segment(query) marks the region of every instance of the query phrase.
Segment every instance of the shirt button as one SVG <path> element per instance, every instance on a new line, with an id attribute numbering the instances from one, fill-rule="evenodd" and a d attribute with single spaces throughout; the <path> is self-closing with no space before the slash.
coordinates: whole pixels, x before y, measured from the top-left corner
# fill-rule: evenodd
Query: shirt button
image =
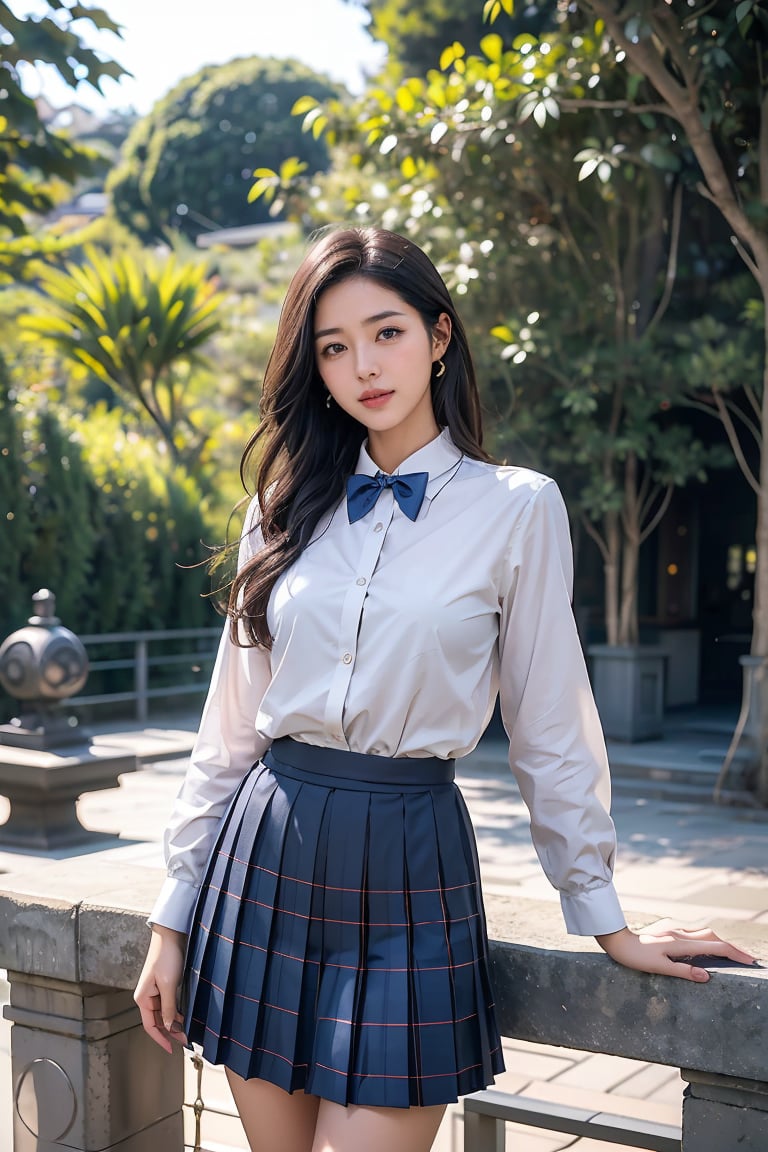
<path id="1" fill-rule="evenodd" d="M 374 532 L 378 532 L 377 533 L 382 531 L 384 526 L 382 522 L 378 522 L 374 527 Z"/>
<path id="2" fill-rule="evenodd" d="M 356 580 L 357 585 L 362 586 L 366 585 L 367 581 L 366 577 L 361 577 Z"/>
<path id="3" fill-rule="evenodd" d="M 350 664 L 353 658 L 351 653 L 348 652 L 343 655 L 342 659 L 344 664 Z"/>

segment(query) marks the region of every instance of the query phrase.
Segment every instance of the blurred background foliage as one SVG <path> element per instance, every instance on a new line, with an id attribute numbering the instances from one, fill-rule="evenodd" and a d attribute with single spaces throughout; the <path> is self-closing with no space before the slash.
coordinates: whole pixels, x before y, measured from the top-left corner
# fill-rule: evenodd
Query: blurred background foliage
<path id="1" fill-rule="evenodd" d="M 760 380 L 763 312 L 759 294 L 716 207 L 699 193 L 701 172 L 685 138 L 640 76 L 627 67 L 588 4 L 436 1 L 366 0 L 373 35 L 389 46 L 388 64 L 356 99 L 296 62 L 247 58 L 203 70 L 174 87 L 147 116 L 89 128 L 65 147 L 118 157 L 106 184 L 106 214 L 85 224 L 75 210 L 53 219 L 43 203 L 26 203 L 13 222 L 0 215 L 0 270 L 9 269 L 0 297 L 3 390 L 0 395 L 0 484 L 11 546 L 0 553 L 0 588 L 6 629 L 24 616 L 35 581 L 54 584 L 66 623 L 81 630 L 179 625 L 212 619 L 203 570 L 182 571 L 173 562 L 194 563 L 239 528 L 228 516 L 241 494 L 238 459 L 258 415 L 259 390 L 284 290 L 313 230 L 334 221 L 380 224 L 405 232 L 429 251 L 457 297 L 478 362 L 491 451 L 556 475 L 583 530 L 598 545 L 606 576 L 606 631 L 614 643 L 637 638 L 637 553 L 676 490 L 733 463 L 724 436 L 702 413 L 745 412 L 744 381 Z M 710 129 L 726 139 L 723 151 L 743 199 L 759 212 L 754 142 L 764 84 L 757 67 L 766 4 L 755 0 L 748 28 L 725 0 L 691 6 L 675 0 L 694 38 L 708 37 L 704 62 Z M 214 302 L 195 348 L 193 322 L 183 332 L 157 285 L 170 266 L 181 275 L 196 300 Z M 61 169 L 55 143 L 48 172 L 40 155 L 33 171 L 47 175 L 48 204 L 66 209 L 66 199 L 95 186 L 94 169 Z M 154 385 L 150 361 L 134 349 L 130 396 L 119 364 L 147 318 L 163 369 L 154 382 L 162 419 L 152 417 L 140 394 Z M 208 234 L 280 220 L 294 224 L 238 249 Z M 103 303 L 108 283 L 118 284 L 121 309 L 134 294 L 134 311 L 110 321 Z M 280 167 L 294 156 L 308 166 L 300 176 L 282 180 Z M 250 203 L 256 168 L 275 172 Z M 643 4 L 633 35 L 646 36 Z M 6 261 L 3 244 L 25 246 Z"/>
<path id="2" fill-rule="evenodd" d="M 205 67 L 179 84 L 133 127 L 122 150 L 120 162 L 110 175 L 106 186 L 115 216 L 146 243 L 169 240 L 178 232 L 193 239 L 205 231 L 257 223 L 268 218 L 263 206 L 249 207 L 247 196 L 254 168 L 263 163 L 275 167 L 296 154 L 312 174 L 327 168 L 329 161 L 327 143 L 301 131 L 301 124 L 290 115 L 293 105 L 304 93 L 323 99 L 334 94 L 342 97 L 339 88 L 296 61 L 248 57 L 222 65 Z"/>

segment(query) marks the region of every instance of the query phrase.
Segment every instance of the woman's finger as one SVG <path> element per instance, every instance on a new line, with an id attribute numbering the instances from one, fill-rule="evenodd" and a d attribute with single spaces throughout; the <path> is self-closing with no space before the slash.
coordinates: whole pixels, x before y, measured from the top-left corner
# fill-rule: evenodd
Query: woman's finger
<path id="1" fill-rule="evenodd" d="M 704 969 L 695 965 L 681 961 L 669 961 L 668 966 L 660 970 L 662 974 L 671 976 L 677 978 L 681 978 L 700 983 L 707 982 L 710 978 L 710 974 Z"/>
<path id="2" fill-rule="evenodd" d="M 143 1028 L 153 1041 L 160 1045 L 166 1052 L 171 1053 L 172 1047 L 167 1033 L 159 1022 L 160 1002 L 159 994 L 154 995 L 138 990 L 134 997 L 140 1013 Z"/>
<path id="3" fill-rule="evenodd" d="M 177 1003 L 177 987 L 175 981 L 164 975 L 157 979 L 159 993 L 161 1016 L 164 1027 L 167 1033 L 171 1034 L 173 1022 L 179 1018 Z"/>
<path id="4" fill-rule="evenodd" d="M 756 958 L 748 952 L 729 942 L 723 940 L 709 929 L 695 931 L 679 930 L 668 932 L 656 937 L 652 934 L 642 935 L 640 939 L 656 940 L 664 945 L 669 955 L 682 956 L 709 955 L 724 956 L 736 962 L 749 965 L 756 962 Z M 707 946 L 694 949 L 691 944 Z"/>

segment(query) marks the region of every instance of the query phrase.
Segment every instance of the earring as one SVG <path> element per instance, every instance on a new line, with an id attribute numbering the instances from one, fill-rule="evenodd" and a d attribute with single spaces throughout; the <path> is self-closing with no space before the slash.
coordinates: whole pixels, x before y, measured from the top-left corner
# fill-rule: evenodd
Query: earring
<path id="1" fill-rule="evenodd" d="M 441 359 L 437 362 L 439 365 L 439 369 L 436 373 L 436 378 L 441 378 L 445 374 L 446 368 L 444 361 Z"/>
<path id="2" fill-rule="evenodd" d="M 325 403 L 326 409 L 330 410 L 332 402 L 332 397 L 330 393 L 331 392 L 327 392 L 326 399 Z"/>

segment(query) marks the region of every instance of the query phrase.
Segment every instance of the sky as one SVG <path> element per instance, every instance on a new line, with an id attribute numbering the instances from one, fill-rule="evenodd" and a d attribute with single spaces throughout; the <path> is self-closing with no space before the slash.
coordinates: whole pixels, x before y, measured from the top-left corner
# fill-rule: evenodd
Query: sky
<path id="1" fill-rule="evenodd" d="M 75 101 L 100 112 L 134 107 L 142 115 L 179 80 L 206 64 L 226 62 L 238 56 L 291 56 L 347 85 L 353 92 L 362 90 L 365 72 L 372 73 L 383 59 L 383 47 L 374 43 L 365 30 L 364 13 L 355 4 L 337 0 L 87 0 L 90 7 L 103 7 L 114 21 L 123 26 L 122 41 L 108 33 L 98 33 L 86 24 L 76 25 L 86 43 L 115 59 L 134 76 L 117 83 L 105 79 L 103 100 L 87 85 L 80 85 Z M 56 107 L 73 102 L 72 92 L 48 73 L 42 80 L 39 75 L 25 77 L 25 86 L 34 96 L 42 91 Z M 29 0 L 15 8 L 18 14 L 41 12 L 48 7 L 39 0 Z"/>

